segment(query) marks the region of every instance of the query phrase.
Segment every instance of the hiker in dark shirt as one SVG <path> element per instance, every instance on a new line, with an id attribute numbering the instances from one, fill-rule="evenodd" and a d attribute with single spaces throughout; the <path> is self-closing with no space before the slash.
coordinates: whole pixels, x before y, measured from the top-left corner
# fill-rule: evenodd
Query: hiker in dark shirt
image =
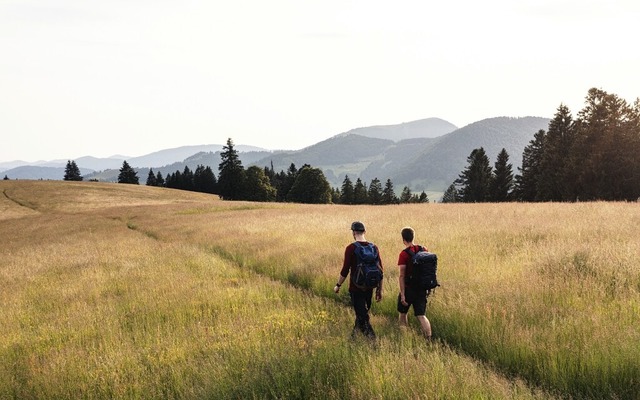
<path id="1" fill-rule="evenodd" d="M 372 303 L 373 288 L 362 288 L 357 286 L 354 281 L 356 274 L 357 261 L 356 250 L 357 242 L 364 246 L 368 246 L 369 244 L 365 237 L 365 225 L 361 222 L 357 221 L 352 223 L 351 228 L 352 234 L 355 241 L 347 246 L 345 250 L 343 266 L 337 283 L 334 288 L 334 292 L 338 293 L 343 283 L 349 274 L 352 276 L 349 282 L 349 292 L 356 317 L 352 335 L 353 338 L 357 332 L 361 332 L 366 338 L 375 339 L 375 333 L 370 323 L 369 311 Z M 382 277 L 376 287 L 376 301 L 379 302 L 382 298 L 383 294 L 382 285 Z M 382 273 L 382 264 L 379 251 L 376 245 L 371 243 L 377 255 L 377 263 Z"/>
<path id="2" fill-rule="evenodd" d="M 413 306 L 414 314 L 420 323 L 421 329 L 425 337 L 430 341 L 432 332 L 430 321 L 426 318 L 426 311 L 428 290 L 412 288 L 410 281 L 406 278 L 411 276 L 412 270 L 411 256 L 407 250 L 411 252 L 416 253 L 422 249 L 428 250 L 424 247 L 414 244 L 415 231 L 410 227 L 406 227 L 402 229 L 401 234 L 405 249 L 400 252 L 398 261 L 399 273 L 399 282 L 400 292 L 398 296 L 397 307 L 399 314 L 399 324 L 402 326 L 408 326 L 407 315 L 410 307 Z"/>

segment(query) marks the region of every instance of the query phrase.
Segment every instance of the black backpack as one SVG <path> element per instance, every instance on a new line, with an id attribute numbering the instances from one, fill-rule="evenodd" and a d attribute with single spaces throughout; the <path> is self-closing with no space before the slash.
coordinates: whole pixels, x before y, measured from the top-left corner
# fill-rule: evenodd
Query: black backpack
<path id="1" fill-rule="evenodd" d="M 412 264 L 412 271 L 411 275 L 405 278 L 405 283 L 409 285 L 411 288 L 421 290 L 432 290 L 439 286 L 437 279 L 437 255 L 426 251 L 422 246 L 418 246 L 418 251 L 414 253 L 410 248 L 403 250 L 410 255 Z"/>
<path id="2" fill-rule="evenodd" d="M 356 241 L 354 244 L 355 248 L 356 264 L 355 272 L 351 278 L 355 286 L 361 289 L 371 289 L 377 287 L 382 280 L 383 274 L 378 262 L 378 252 L 376 247 L 371 243 L 364 245 Z"/>

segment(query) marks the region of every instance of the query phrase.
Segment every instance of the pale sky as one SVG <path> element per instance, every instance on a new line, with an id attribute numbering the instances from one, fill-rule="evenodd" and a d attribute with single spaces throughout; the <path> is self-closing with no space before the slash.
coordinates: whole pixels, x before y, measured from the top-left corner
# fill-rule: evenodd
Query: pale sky
<path id="1" fill-rule="evenodd" d="M 616 0 L 451 0 L 447 1 L 301 0 L 0 0 L 0 161 L 72 159 L 87 155 L 102 157 L 121 154 L 132 157 L 182 145 L 223 144 L 230 136 L 236 144 L 254 145 L 270 149 L 299 149 L 354 128 L 407 122 L 430 117 L 442 118 L 460 127 L 490 117 L 552 116 L 562 102 L 576 115 L 590 87 L 600 88 L 632 103 L 640 94 L 640 54 L 638 50 L 640 2 Z"/>

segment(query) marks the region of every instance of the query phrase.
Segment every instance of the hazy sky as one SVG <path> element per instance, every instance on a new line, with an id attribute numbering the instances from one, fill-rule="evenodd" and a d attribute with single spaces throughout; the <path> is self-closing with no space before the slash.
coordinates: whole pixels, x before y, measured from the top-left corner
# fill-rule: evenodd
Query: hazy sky
<path id="1" fill-rule="evenodd" d="M 638 49 L 640 2 L 615 0 L 487 0 L 481 1 L 265 0 L 0 0 L 0 161 L 78 158 L 87 155 L 106 157 L 116 154 L 137 156 L 173 146 L 225 143 L 230 136 L 236 144 L 248 144 L 273 149 L 299 149 L 356 127 L 394 124 L 432 117 L 440 117 L 460 127 L 488 117 L 552 116 L 562 102 L 577 114 L 590 87 L 601 88 L 631 102 L 640 96 L 640 55 Z"/>

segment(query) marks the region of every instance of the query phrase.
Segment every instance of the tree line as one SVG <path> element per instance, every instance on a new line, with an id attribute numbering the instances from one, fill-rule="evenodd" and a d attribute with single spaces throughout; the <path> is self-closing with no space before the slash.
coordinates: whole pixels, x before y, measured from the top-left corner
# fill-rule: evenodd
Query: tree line
<path id="1" fill-rule="evenodd" d="M 329 203 L 344 204 L 391 204 L 429 202 L 426 193 L 414 194 L 408 186 L 404 187 L 399 198 L 395 193 L 393 184 L 389 178 L 383 187 L 382 182 L 376 177 L 368 185 L 358 178 L 354 184 L 347 174 L 341 188 L 332 188 L 321 169 L 305 164 L 298 169 L 293 162 L 286 171 L 275 172 L 273 165 L 266 167 L 251 166 L 245 169 L 234 146 L 233 140 L 229 138 L 220 155 L 221 161 L 219 165 L 217 178 L 209 166 L 198 165 L 194 172 L 186 165 L 183 171 L 177 170 L 164 177 L 160 171 L 156 173 L 150 168 L 145 185 L 217 194 L 224 200 L 240 200 L 266 202 L 288 202 L 325 204 Z M 137 173 L 125 160 L 119 172 L 118 183 L 131 184 L 139 184 Z M 82 179 L 75 162 L 69 161 L 64 180 Z"/>
<path id="2" fill-rule="evenodd" d="M 538 131 L 523 151 L 521 167 L 515 175 L 507 152 L 503 147 L 492 167 L 483 147 L 473 150 L 467 159 L 467 166 L 446 190 L 441 201 L 448 203 L 453 202 L 558 201 L 621 200 L 634 201 L 640 198 L 640 99 L 631 104 L 615 95 L 596 88 L 589 90 L 584 106 L 575 119 L 566 105 L 560 104 L 547 129 Z M 164 178 L 160 172 L 156 174 L 150 169 L 146 184 L 216 194 L 225 200 L 267 201 L 308 203 L 373 204 L 424 203 L 430 202 L 425 192 L 414 193 L 406 185 L 398 197 L 389 178 L 384 184 L 376 177 L 368 185 L 358 177 L 354 183 L 347 174 L 340 188 L 332 188 L 321 170 L 306 164 L 299 169 L 292 163 L 286 171 L 275 172 L 273 165 L 263 168 L 256 166 L 244 167 L 230 137 L 222 150 L 217 179 L 210 167 L 199 165 L 194 172 L 187 167 Z M 139 183 L 135 170 L 125 160 L 118 176 L 118 183 Z M 68 161 L 64 180 L 83 180 L 74 161 Z"/>
<path id="3" fill-rule="evenodd" d="M 518 168 L 519 174 L 514 176 L 507 152 L 503 148 L 492 169 L 483 148 L 474 149 L 467 159 L 468 165 L 444 193 L 442 202 L 491 202 L 514 201 L 536 202 L 555 201 L 637 201 L 640 197 L 640 98 L 631 104 L 613 94 L 594 88 L 589 90 L 584 106 L 575 119 L 566 105 L 561 104 L 546 130 L 539 130 L 525 148 L 522 157 L 522 166 Z"/>
<path id="4" fill-rule="evenodd" d="M 332 188 L 321 169 L 305 164 L 299 169 L 292 163 L 286 171 L 275 172 L 273 166 L 261 168 L 256 166 L 251 166 L 245 170 L 233 145 L 233 140 L 229 138 L 221 153 L 221 162 L 219 166 L 218 193 L 222 199 L 233 200 L 266 201 L 288 202 L 325 204 L 329 203 L 340 204 L 395 204 L 403 202 L 428 202 L 427 194 L 423 192 L 419 195 L 413 194 L 408 187 L 404 188 L 400 197 L 396 197 L 392 183 L 389 178 L 383 188 L 379 178 L 374 178 L 368 187 L 359 177 L 353 184 L 347 174 L 341 188 Z"/>

